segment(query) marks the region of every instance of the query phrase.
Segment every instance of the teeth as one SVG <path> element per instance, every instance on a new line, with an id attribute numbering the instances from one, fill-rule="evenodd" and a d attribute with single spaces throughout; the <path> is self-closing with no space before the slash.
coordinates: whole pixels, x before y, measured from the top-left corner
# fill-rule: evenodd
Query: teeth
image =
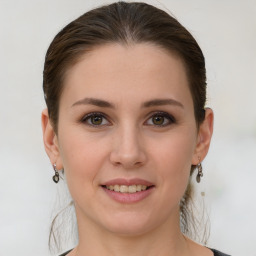
<path id="1" fill-rule="evenodd" d="M 131 193 L 136 193 L 137 189 L 136 191 L 136 185 L 133 185 L 128 187 L 128 192 Z"/>
<path id="2" fill-rule="evenodd" d="M 115 192 L 119 192 L 120 190 L 120 189 L 119 185 L 114 185 L 114 190 Z"/>
<path id="3" fill-rule="evenodd" d="M 134 193 L 146 190 L 147 188 L 147 186 L 145 185 L 129 185 L 131 186 L 123 185 L 109 185 L 111 186 L 106 186 L 107 189 L 117 192 L 124 193 Z"/>
<path id="4" fill-rule="evenodd" d="M 136 187 L 136 191 L 140 192 L 142 189 L 142 185 L 137 185 Z M 146 189 L 146 188 L 145 187 L 145 189 Z"/>
<path id="5" fill-rule="evenodd" d="M 119 191 L 122 193 L 127 193 L 129 191 L 129 187 L 124 185 L 120 185 L 119 187 Z"/>

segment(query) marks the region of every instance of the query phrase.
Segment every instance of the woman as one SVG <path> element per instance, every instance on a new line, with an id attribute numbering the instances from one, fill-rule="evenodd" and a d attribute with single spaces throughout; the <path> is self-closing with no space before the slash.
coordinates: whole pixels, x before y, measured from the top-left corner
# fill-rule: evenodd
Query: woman
<path id="1" fill-rule="evenodd" d="M 42 123 L 45 148 L 55 171 L 53 179 L 57 184 L 59 180 L 59 170 L 64 169 L 69 190 L 74 202 L 78 226 L 79 242 L 76 248 L 63 254 L 68 256 L 101 255 L 176 255 L 207 255 L 225 255 L 196 243 L 183 234 L 187 231 L 187 205 L 191 195 L 190 183 L 193 172 L 197 168 L 196 179 L 199 183 L 202 176 L 201 163 L 208 152 L 213 128 L 213 113 L 211 109 L 205 109 L 206 93 L 206 80 L 204 56 L 195 40 L 188 31 L 173 18 L 161 10 L 147 4 L 118 2 L 92 10 L 69 24 L 55 37 L 46 54 L 43 85 L 47 107 L 42 114 Z"/>

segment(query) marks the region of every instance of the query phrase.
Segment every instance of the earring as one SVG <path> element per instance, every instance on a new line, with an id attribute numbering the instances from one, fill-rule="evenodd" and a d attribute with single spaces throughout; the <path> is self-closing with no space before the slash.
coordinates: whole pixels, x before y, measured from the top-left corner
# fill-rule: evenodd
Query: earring
<path id="1" fill-rule="evenodd" d="M 56 167 L 56 164 L 53 164 L 53 168 L 55 172 L 55 175 L 52 177 L 54 182 L 57 183 L 59 182 L 59 173 Z"/>
<path id="2" fill-rule="evenodd" d="M 201 162 L 199 162 L 197 165 L 198 173 L 196 177 L 197 184 L 198 183 L 200 183 L 201 179 L 202 176 L 203 178 L 203 172 Z M 198 160 L 200 161 L 200 159 Z"/>

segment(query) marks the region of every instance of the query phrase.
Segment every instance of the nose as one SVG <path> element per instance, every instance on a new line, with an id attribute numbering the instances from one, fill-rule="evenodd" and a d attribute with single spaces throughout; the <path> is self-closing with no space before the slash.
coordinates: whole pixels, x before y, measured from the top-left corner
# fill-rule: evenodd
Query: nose
<path id="1" fill-rule="evenodd" d="M 137 168 L 145 164 L 146 160 L 146 156 L 145 149 L 142 142 L 142 136 L 141 136 L 139 131 L 134 128 L 128 128 L 120 130 L 117 134 L 114 135 L 112 146 L 112 150 L 110 154 L 110 160 L 113 165 L 117 166 L 121 166 L 125 169 L 132 169 Z"/>

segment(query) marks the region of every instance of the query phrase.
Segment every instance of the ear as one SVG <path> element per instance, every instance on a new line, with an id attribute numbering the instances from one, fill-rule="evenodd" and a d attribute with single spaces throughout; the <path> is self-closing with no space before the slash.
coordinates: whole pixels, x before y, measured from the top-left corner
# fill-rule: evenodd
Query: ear
<path id="1" fill-rule="evenodd" d="M 192 163 L 193 165 L 197 165 L 198 163 L 203 161 L 207 154 L 209 149 L 212 135 L 213 131 L 213 125 L 214 115 L 212 109 L 208 108 L 206 108 L 205 111 L 205 118 L 203 122 L 204 123 L 201 123 L 199 128 L 197 140 L 197 143 L 193 157 Z"/>
<path id="2" fill-rule="evenodd" d="M 57 136 L 50 121 L 48 113 L 48 109 L 44 109 L 42 112 L 41 119 L 42 128 L 43 132 L 43 138 L 45 150 L 52 164 L 56 164 L 57 171 L 63 168 L 62 161 L 61 161 L 59 148 Z"/>

